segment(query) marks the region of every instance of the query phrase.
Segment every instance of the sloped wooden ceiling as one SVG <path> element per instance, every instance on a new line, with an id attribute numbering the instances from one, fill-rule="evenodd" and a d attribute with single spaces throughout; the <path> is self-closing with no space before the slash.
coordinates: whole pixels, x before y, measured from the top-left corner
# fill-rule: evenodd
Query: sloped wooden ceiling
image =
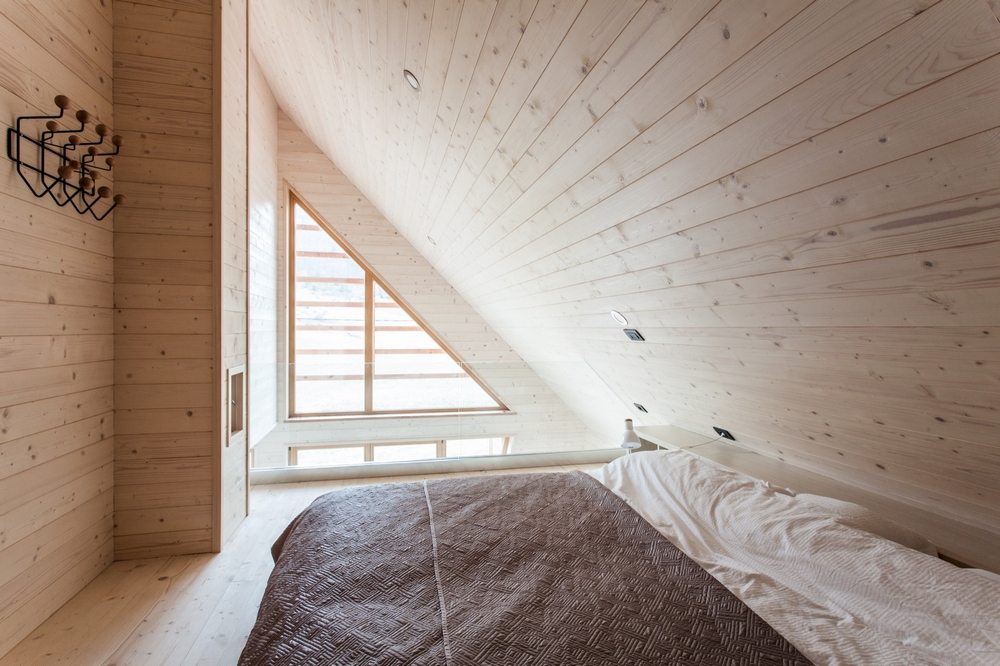
<path id="1" fill-rule="evenodd" d="M 574 398 L 583 381 L 606 381 L 626 403 L 644 403 L 643 423 L 671 422 L 707 433 L 713 423 L 728 427 L 745 446 L 928 505 L 946 514 L 999 531 L 1000 391 L 1000 7 L 986 0 L 729 0 L 623 1 L 483 0 L 253 0 L 252 42 L 280 105 L 516 350 L 529 361 L 577 360 L 600 375 L 548 377 L 570 405 L 583 413 L 603 408 Z M 608 314 L 619 309 L 647 339 L 630 344 Z M 402 77 L 404 67 L 417 74 L 421 90 L 411 90 Z"/>

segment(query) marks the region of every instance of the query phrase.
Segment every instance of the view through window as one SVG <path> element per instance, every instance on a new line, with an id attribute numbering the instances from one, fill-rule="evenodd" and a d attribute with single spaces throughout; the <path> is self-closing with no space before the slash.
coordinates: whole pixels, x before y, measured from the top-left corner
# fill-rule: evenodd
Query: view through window
<path id="1" fill-rule="evenodd" d="M 358 464 L 366 462 L 395 462 L 425 460 L 434 458 L 503 455 L 508 453 L 511 437 L 483 437 L 480 438 L 424 440 L 397 442 L 378 442 L 355 444 L 324 445 L 314 444 L 293 447 L 289 448 L 289 464 L 295 466 L 329 466 Z"/>
<path id="2" fill-rule="evenodd" d="M 502 410 L 506 409 L 464 365 L 415 319 L 411 311 L 363 265 L 359 257 L 304 204 L 293 195 L 290 202 L 292 231 L 290 358 L 290 414 L 297 416 L 433 413 Z M 337 455 L 354 455 L 346 451 Z"/>

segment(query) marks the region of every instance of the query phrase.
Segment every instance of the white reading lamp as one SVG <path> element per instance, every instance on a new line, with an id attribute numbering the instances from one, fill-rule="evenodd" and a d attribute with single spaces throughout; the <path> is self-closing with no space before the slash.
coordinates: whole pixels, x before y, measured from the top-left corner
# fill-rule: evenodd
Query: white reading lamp
<path id="1" fill-rule="evenodd" d="M 627 454 L 633 450 L 641 447 L 641 443 L 639 438 L 633 427 L 633 422 L 630 418 L 625 420 L 625 429 L 622 442 L 620 446 L 625 449 Z"/>

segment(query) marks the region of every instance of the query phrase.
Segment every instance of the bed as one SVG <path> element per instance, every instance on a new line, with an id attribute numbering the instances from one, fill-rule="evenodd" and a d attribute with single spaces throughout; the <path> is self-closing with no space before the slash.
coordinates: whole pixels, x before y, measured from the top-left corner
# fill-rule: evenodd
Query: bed
<path id="1" fill-rule="evenodd" d="M 790 664 L 1000 664 L 1000 582 L 986 573 L 960 569 L 933 556 L 933 547 L 910 532 L 818 498 L 804 496 L 711 464 L 683 450 L 628 455 L 589 475 L 581 472 L 459 478 L 346 489 L 320 497 L 288 526 L 272 549 L 276 563 L 240 664 Z"/>

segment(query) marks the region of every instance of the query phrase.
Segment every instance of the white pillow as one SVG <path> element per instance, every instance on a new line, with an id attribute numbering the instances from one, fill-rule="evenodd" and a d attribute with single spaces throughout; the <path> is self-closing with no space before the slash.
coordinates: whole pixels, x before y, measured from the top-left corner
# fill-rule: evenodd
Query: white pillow
<path id="1" fill-rule="evenodd" d="M 832 515 L 840 524 L 871 533 L 915 550 L 937 557 L 938 553 L 934 545 L 923 536 L 890 520 L 880 516 L 873 511 L 857 504 L 829 497 L 804 493 L 798 493 L 797 498 L 821 508 Z"/>

